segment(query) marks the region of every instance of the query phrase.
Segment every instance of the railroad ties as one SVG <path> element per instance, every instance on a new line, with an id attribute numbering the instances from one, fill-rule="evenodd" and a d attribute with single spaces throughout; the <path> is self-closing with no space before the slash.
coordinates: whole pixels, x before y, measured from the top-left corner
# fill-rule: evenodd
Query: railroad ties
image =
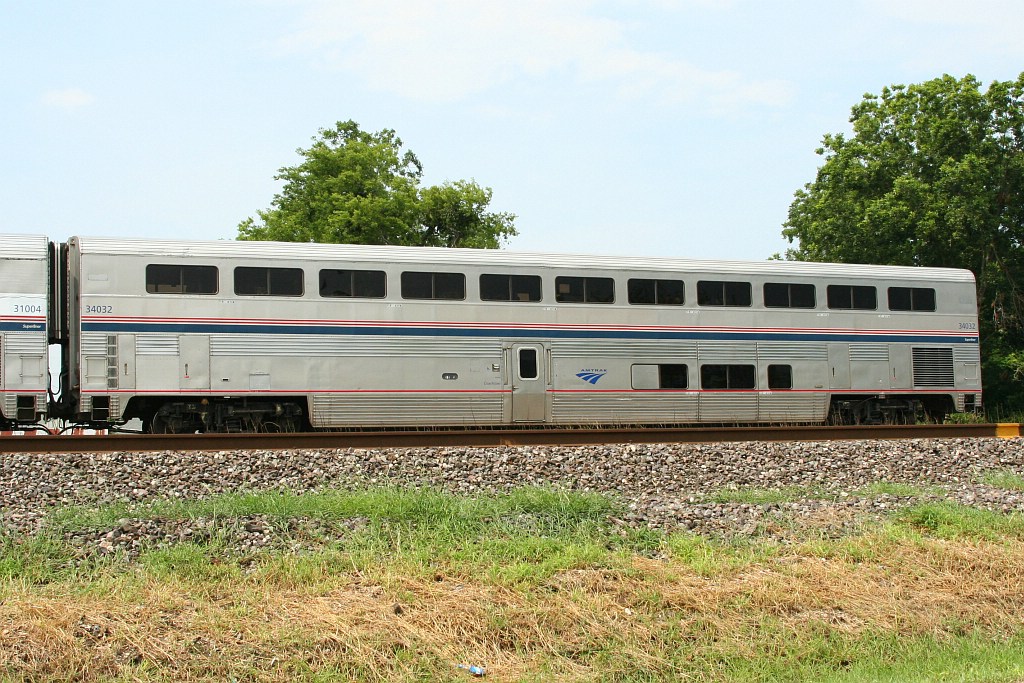
<path id="1" fill-rule="evenodd" d="M 333 432 L 254 434 L 222 433 L 173 435 L 128 433 L 105 434 L 99 433 L 74 435 L 68 432 L 58 436 L 32 434 L 0 440 L 0 452 L 88 452 L 190 450 L 277 450 L 366 448 L 541 446 L 568 446 L 634 443 L 703 443 L 749 441 L 808 441 L 892 439 L 1020 437 L 1022 424 L 1004 424 L 851 426 L 721 427 L 681 428 L 612 429 L 463 430 L 443 431 Z"/>

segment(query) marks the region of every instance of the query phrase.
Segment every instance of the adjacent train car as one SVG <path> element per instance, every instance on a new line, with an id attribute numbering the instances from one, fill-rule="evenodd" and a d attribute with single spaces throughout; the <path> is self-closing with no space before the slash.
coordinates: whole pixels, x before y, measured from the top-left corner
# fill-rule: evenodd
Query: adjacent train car
<path id="1" fill-rule="evenodd" d="M 0 234 L 0 428 L 35 423 L 46 414 L 48 391 L 47 351 L 48 347 L 47 302 L 49 275 L 49 242 L 42 236 Z"/>
<path id="2" fill-rule="evenodd" d="M 507 251 L 221 241 L 209 242 L 72 238 L 66 248 L 68 349 L 64 372 L 75 420 L 114 424 L 138 417 L 153 432 L 293 430 L 399 426 L 480 426 L 534 424 L 630 424 L 898 422 L 977 408 L 982 404 L 974 275 L 963 270 L 782 262 L 740 262 L 516 253 Z"/>

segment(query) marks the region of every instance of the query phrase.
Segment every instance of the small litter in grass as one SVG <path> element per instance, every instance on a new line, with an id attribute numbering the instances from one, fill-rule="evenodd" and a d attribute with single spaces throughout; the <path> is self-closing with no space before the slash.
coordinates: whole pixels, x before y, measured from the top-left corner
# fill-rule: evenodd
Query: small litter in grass
<path id="1" fill-rule="evenodd" d="M 457 668 L 463 669 L 467 671 L 474 676 L 478 677 L 482 677 L 486 675 L 486 671 L 484 667 L 476 665 L 458 664 Z"/>

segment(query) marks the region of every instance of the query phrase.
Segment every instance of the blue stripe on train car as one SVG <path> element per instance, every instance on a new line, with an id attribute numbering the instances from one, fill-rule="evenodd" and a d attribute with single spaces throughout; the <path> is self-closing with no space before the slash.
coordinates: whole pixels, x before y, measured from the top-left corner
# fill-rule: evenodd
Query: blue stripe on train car
<path id="1" fill-rule="evenodd" d="M 215 323 L 133 323 L 83 322 L 82 331 L 87 332 L 151 333 L 156 332 L 181 334 L 200 333 L 333 335 L 338 336 L 404 336 L 577 339 L 652 339 L 675 340 L 847 342 L 874 342 L 952 344 L 978 344 L 978 338 L 954 334 L 924 334 L 912 332 L 872 332 L 856 333 L 748 331 L 706 331 L 546 329 L 540 328 L 493 327 L 481 328 L 468 327 L 394 326 L 349 326 Z"/>

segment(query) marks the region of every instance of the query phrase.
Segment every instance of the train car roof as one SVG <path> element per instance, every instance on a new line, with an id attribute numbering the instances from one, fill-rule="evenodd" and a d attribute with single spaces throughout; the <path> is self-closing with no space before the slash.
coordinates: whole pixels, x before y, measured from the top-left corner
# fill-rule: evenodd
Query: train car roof
<path id="1" fill-rule="evenodd" d="M 0 234 L 0 260 L 46 260 L 48 253 L 48 241 L 46 236 L 21 234 Z"/>
<path id="2" fill-rule="evenodd" d="M 964 269 L 782 261 L 695 260 L 674 258 L 540 253 L 484 249 L 388 246 L 220 240 L 216 241 L 189 241 L 87 237 L 72 237 L 81 253 L 179 258 L 238 258 L 275 261 L 290 260 L 434 264 L 452 266 L 502 266 L 632 271 L 750 275 L 756 274 L 817 277 L 826 276 L 839 277 L 974 282 L 973 272 Z"/>

